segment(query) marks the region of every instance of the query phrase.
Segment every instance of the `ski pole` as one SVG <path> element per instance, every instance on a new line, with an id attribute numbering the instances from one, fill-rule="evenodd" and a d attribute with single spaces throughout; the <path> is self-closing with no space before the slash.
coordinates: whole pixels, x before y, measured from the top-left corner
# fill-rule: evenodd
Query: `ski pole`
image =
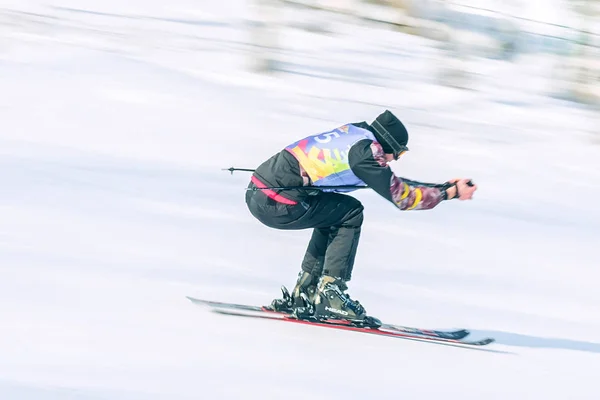
<path id="1" fill-rule="evenodd" d="M 252 188 L 248 188 L 245 190 L 251 190 L 255 191 L 260 190 L 308 190 L 306 189 L 315 190 L 340 189 L 362 189 L 369 188 L 369 186 L 344 185 L 342 186 L 306 186 L 284 187 L 270 187 L 260 188 L 256 187 Z M 434 187 L 432 188 L 446 189 L 452 185 L 448 183 L 440 184 L 419 182 L 403 178 L 401 178 L 403 182 L 413 186 Z M 234 171 L 254 172 L 256 169 L 241 168 L 231 167 L 222 169 L 231 172 L 232 176 Z M 473 186 L 474 184 L 470 179 L 467 183 L 468 186 Z"/>
<path id="2" fill-rule="evenodd" d="M 256 170 L 252 169 L 240 168 L 231 167 L 229 168 L 223 168 L 222 170 L 230 171 L 233 176 L 233 171 L 242 171 L 249 172 L 253 172 Z"/>
<path id="3" fill-rule="evenodd" d="M 256 191 L 261 190 L 319 190 L 336 189 L 340 190 L 341 189 L 363 189 L 370 188 L 367 186 L 342 185 L 340 186 L 306 186 L 274 187 L 268 187 L 260 188 L 255 186 L 255 187 L 246 188 L 246 190 Z"/>

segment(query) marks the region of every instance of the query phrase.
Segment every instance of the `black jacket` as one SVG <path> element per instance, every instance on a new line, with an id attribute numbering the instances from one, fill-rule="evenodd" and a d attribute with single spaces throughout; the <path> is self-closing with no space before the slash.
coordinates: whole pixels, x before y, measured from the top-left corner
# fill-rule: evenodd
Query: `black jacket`
<path id="1" fill-rule="evenodd" d="M 385 162 L 382 148 L 380 144 L 369 139 L 363 139 L 354 144 L 348 152 L 348 158 L 350 167 L 356 176 L 381 196 L 403 210 L 433 208 L 446 198 L 445 191 L 439 187 L 430 187 L 433 185 L 413 181 L 397 177 Z M 316 194 L 320 191 L 304 185 L 304 181 L 299 163 L 293 155 L 284 149 L 267 160 L 258 167 L 254 173 L 257 178 L 269 187 L 296 187 L 303 186 L 307 189 L 295 190 L 275 190 L 279 194 L 288 199 L 300 202 L 307 196 Z M 352 124 L 358 127 L 371 130 L 369 125 L 364 122 Z"/>

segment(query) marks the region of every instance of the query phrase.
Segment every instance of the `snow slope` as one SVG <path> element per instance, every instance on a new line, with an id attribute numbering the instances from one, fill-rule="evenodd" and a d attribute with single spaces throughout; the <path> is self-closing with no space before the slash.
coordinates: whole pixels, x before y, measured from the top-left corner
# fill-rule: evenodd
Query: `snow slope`
<path id="1" fill-rule="evenodd" d="M 513 65 L 484 59 L 472 64 L 478 73 L 474 91 L 436 87 L 431 75 L 440 56 L 429 41 L 365 26 L 352 28 L 346 19 L 335 20 L 331 37 L 286 28 L 279 75 L 255 77 L 243 69 L 250 47 L 245 30 L 249 10 L 242 1 L 228 2 L 233 12 L 213 1 L 4 1 L 0 2 L 0 246 L 0 399 L 38 400 L 231 399 L 441 398 L 452 399 L 597 399 L 600 364 L 600 293 L 597 289 L 600 235 L 598 117 L 582 107 L 544 95 L 550 90 L 551 57 L 523 58 Z M 406 121 L 411 133 L 411 152 L 393 167 L 401 176 L 440 182 L 456 176 L 470 176 L 481 186 L 473 202 L 446 202 L 430 212 L 400 212 L 369 191 L 354 193 L 365 205 L 365 223 L 350 291 L 371 313 L 389 322 L 435 328 L 467 327 L 478 337 L 492 335 L 499 341 L 484 352 L 272 322 L 217 316 L 190 304 L 184 296 L 260 304 L 278 296 L 279 285 L 293 285 L 310 231 L 277 232 L 254 221 L 243 203 L 248 175 L 223 172 L 228 166 L 253 167 L 295 138 L 351 121 L 370 120 L 387 107 Z"/>

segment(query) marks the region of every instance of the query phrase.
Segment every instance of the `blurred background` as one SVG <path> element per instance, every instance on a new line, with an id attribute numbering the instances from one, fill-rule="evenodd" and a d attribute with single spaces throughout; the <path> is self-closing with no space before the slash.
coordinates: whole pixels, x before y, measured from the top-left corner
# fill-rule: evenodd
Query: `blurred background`
<path id="1" fill-rule="evenodd" d="M 589 104 L 598 101 L 598 3 L 593 1 L 540 1 L 524 2 L 513 0 L 500 3 L 482 0 L 464 1 L 375 1 L 361 0 L 335 1 L 274 1 L 254 2 L 250 21 L 253 41 L 262 51 L 258 51 L 252 61 L 254 70 L 268 72 L 285 71 L 286 55 L 294 50 L 294 41 L 286 40 L 291 29 L 303 30 L 326 36 L 343 36 L 345 28 L 354 25 L 371 27 L 428 39 L 420 42 L 423 47 L 436 49 L 437 57 L 435 69 L 428 71 L 432 83 L 462 88 L 485 90 L 494 76 L 492 67 L 510 63 L 524 67 L 538 65 L 531 75 L 539 75 L 543 70 L 545 82 L 536 88 L 539 93 Z M 500 86 L 497 78 L 494 86 Z M 515 82 L 501 82 L 508 85 Z M 391 62 L 389 68 L 395 67 Z"/>
<path id="2" fill-rule="evenodd" d="M 429 399 L 598 399 L 597 372 L 600 368 L 600 302 L 599 279 L 600 199 L 600 1 L 532 0 L 477 1 L 379 0 L 0 0 L 0 399 L 43 400 L 240 399 L 424 398 Z M 184 296 L 262 305 L 279 296 L 280 285 L 293 286 L 311 231 L 280 232 L 264 227 L 250 215 L 243 202 L 249 174 L 222 171 L 228 167 L 254 168 L 292 141 L 351 122 L 370 121 L 387 108 L 408 126 L 410 151 L 391 166 L 398 175 L 421 181 L 442 182 L 455 177 L 470 177 L 480 186 L 472 202 L 446 202 L 430 212 L 399 212 L 371 190 L 352 193 L 365 204 L 365 222 L 349 292 L 373 315 L 389 322 L 428 328 L 470 328 L 474 337 L 495 336 L 494 349 L 508 353 L 473 352 L 274 323 L 214 315 L 191 305 Z"/>
<path id="3" fill-rule="evenodd" d="M 362 80 L 366 83 L 396 87 L 400 73 L 409 69 L 401 55 L 410 52 L 409 62 L 420 64 L 419 73 L 411 69 L 413 80 L 424 80 L 433 84 L 480 91 L 517 85 L 513 80 L 503 79 L 502 70 L 511 69 L 509 74 L 526 71 L 526 76 L 534 80 L 523 91 L 597 105 L 598 91 L 598 3 L 592 0 L 506 1 L 501 3 L 483 0 L 462 1 L 360 0 L 233 0 L 226 2 L 178 1 L 170 5 L 134 0 L 127 3 L 59 0 L 45 3 L 28 0 L 2 0 L 2 46 L 5 52 L 16 42 L 39 38 L 116 51 L 130 51 L 134 56 L 152 52 L 169 51 L 180 56 L 171 58 L 171 62 L 189 70 L 202 69 L 224 72 L 223 67 L 279 75 L 302 72 L 301 67 L 311 59 L 318 58 L 322 65 L 312 73 L 338 80 Z M 376 53 L 385 60 L 385 66 L 373 63 L 370 76 L 362 76 L 352 69 L 352 64 L 368 63 L 368 56 Z M 363 50 L 344 60 L 339 58 L 345 49 Z M 208 65 L 198 57 L 201 52 L 211 52 L 212 62 Z M 331 65 L 336 59 L 338 67 Z"/>

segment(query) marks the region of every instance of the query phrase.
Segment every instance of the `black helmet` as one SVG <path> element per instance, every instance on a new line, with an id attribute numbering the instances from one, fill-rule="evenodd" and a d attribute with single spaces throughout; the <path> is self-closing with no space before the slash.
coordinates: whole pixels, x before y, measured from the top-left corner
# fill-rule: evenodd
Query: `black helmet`
<path id="1" fill-rule="evenodd" d="M 386 110 L 373 121 L 370 126 L 377 140 L 382 146 L 385 153 L 392 154 L 397 158 L 402 152 L 408 151 L 407 142 L 408 144 L 408 133 L 406 128 L 403 124 L 393 113 L 388 110 Z"/>

